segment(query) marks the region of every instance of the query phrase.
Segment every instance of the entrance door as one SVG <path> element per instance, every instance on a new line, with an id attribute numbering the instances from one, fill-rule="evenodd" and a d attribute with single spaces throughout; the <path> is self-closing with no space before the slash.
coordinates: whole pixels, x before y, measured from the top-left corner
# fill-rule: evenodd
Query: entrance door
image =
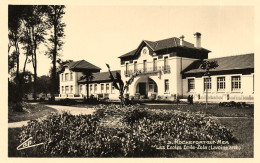
<path id="1" fill-rule="evenodd" d="M 146 83 L 139 83 L 139 91 L 140 95 L 146 95 Z"/>

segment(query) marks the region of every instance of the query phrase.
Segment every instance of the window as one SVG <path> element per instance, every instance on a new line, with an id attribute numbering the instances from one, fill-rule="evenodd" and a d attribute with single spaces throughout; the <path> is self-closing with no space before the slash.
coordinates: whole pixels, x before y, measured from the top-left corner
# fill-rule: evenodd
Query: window
<path id="1" fill-rule="evenodd" d="M 165 92 L 169 92 L 169 80 L 167 78 L 165 81 Z"/>
<path id="2" fill-rule="evenodd" d="M 65 89 L 65 93 L 68 93 L 69 91 L 69 86 L 66 86 Z"/>
<path id="3" fill-rule="evenodd" d="M 81 84 L 80 86 L 80 92 L 82 95 L 82 93 L 83 88 Z"/>
<path id="4" fill-rule="evenodd" d="M 112 86 L 111 93 L 113 93 L 115 88 L 116 87 Z"/>
<path id="5" fill-rule="evenodd" d="M 97 90 L 97 84 L 95 84 L 94 87 L 94 92 L 98 91 Z"/>
<path id="6" fill-rule="evenodd" d="M 104 88 L 104 84 L 101 84 L 101 92 L 103 92 Z"/>
<path id="7" fill-rule="evenodd" d="M 149 92 L 157 92 L 157 86 L 155 82 L 149 78 L 149 82 L 148 80 L 149 84 Z"/>
<path id="8" fill-rule="evenodd" d="M 91 93 L 93 89 L 93 85 L 91 83 L 90 87 L 90 91 Z"/>
<path id="9" fill-rule="evenodd" d="M 217 77 L 217 91 L 224 91 L 225 89 L 225 77 Z"/>
<path id="10" fill-rule="evenodd" d="M 109 90 L 109 84 L 106 84 L 106 94 Z"/>
<path id="11" fill-rule="evenodd" d="M 209 90 L 211 90 L 211 78 L 204 78 L 204 91 L 206 91 L 206 89 Z"/>
<path id="12" fill-rule="evenodd" d="M 64 81 L 63 74 L 61 74 L 61 81 Z"/>
<path id="13" fill-rule="evenodd" d="M 153 61 L 153 71 L 156 71 L 157 69 L 157 58 L 154 58 Z"/>
<path id="14" fill-rule="evenodd" d="M 188 90 L 189 92 L 194 91 L 195 87 L 195 80 L 193 79 L 188 79 Z"/>
<path id="15" fill-rule="evenodd" d="M 137 61 L 135 61 L 134 64 L 134 72 L 137 72 Z"/>
<path id="16" fill-rule="evenodd" d="M 128 74 L 128 63 L 126 63 L 126 74 Z"/>
<path id="17" fill-rule="evenodd" d="M 65 73 L 65 81 L 68 81 L 69 79 L 69 73 Z"/>
<path id="18" fill-rule="evenodd" d="M 231 78 L 232 84 L 232 91 L 240 91 L 241 87 L 241 77 L 239 76 L 232 76 L 232 80 Z"/>
<path id="19" fill-rule="evenodd" d="M 143 72 L 146 72 L 147 70 L 147 61 L 145 60 L 143 60 Z"/>
<path id="20" fill-rule="evenodd" d="M 73 80 L 73 73 L 71 71 L 70 76 L 70 80 Z"/>
<path id="21" fill-rule="evenodd" d="M 62 93 L 64 93 L 64 86 L 62 86 Z"/>
<path id="22" fill-rule="evenodd" d="M 71 86 L 70 92 L 73 93 L 73 86 Z"/>
<path id="23" fill-rule="evenodd" d="M 168 57 L 164 57 L 164 70 L 167 70 L 168 64 Z"/>

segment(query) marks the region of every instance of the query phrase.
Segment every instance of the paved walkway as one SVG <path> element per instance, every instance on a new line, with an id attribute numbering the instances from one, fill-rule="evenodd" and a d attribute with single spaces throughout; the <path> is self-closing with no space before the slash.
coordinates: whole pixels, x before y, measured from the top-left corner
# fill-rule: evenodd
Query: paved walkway
<path id="1" fill-rule="evenodd" d="M 68 112 L 73 115 L 86 114 L 92 114 L 95 110 L 94 108 L 90 108 L 76 107 L 67 106 L 55 105 L 45 105 L 48 107 L 55 109 L 60 113 L 64 112 Z"/>
<path id="2" fill-rule="evenodd" d="M 92 108 L 88 108 L 74 107 L 68 106 L 52 105 L 45 105 L 48 107 L 55 109 L 60 113 L 64 112 L 68 112 L 73 115 L 87 114 L 91 114 L 96 110 Z M 30 121 L 28 119 L 27 121 L 23 121 L 17 122 L 8 123 L 8 128 L 16 128 L 21 127 L 28 124 L 26 123 Z"/>

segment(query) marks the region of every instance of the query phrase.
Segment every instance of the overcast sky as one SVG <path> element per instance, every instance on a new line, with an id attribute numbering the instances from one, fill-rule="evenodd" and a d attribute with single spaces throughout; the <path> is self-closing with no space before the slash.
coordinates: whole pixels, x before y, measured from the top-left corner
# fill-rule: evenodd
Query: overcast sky
<path id="1" fill-rule="evenodd" d="M 212 51 L 209 55 L 209 58 L 219 57 L 249 53 L 254 52 L 254 8 L 245 6 L 215 6 L 205 7 L 157 6 L 72 6 L 66 5 L 66 15 L 64 20 L 67 25 L 65 32 L 66 36 L 62 59 L 65 60 L 67 59 L 78 60 L 84 59 L 101 68 L 101 71 L 107 71 L 105 63 L 110 64 L 112 70 L 120 69 L 120 65 L 118 57 L 138 47 L 142 40 L 147 40 L 154 41 L 184 35 L 187 42 L 196 43 L 193 34 L 199 31 L 202 35 L 201 46 Z M 45 55 L 38 55 L 38 75 L 47 75 L 51 62 Z"/>

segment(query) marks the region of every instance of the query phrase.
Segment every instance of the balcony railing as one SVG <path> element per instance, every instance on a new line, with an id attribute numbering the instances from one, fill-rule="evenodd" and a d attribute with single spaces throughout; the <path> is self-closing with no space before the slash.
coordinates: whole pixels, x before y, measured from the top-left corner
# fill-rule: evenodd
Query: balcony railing
<path id="1" fill-rule="evenodd" d="M 150 67 L 133 70 L 129 70 L 127 71 L 125 70 L 124 72 L 125 76 L 129 76 L 139 71 L 141 74 L 156 74 L 158 72 L 162 71 L 164 73 L 170 73 L 170 66 L 168 65 L 166 66 Z"/>

